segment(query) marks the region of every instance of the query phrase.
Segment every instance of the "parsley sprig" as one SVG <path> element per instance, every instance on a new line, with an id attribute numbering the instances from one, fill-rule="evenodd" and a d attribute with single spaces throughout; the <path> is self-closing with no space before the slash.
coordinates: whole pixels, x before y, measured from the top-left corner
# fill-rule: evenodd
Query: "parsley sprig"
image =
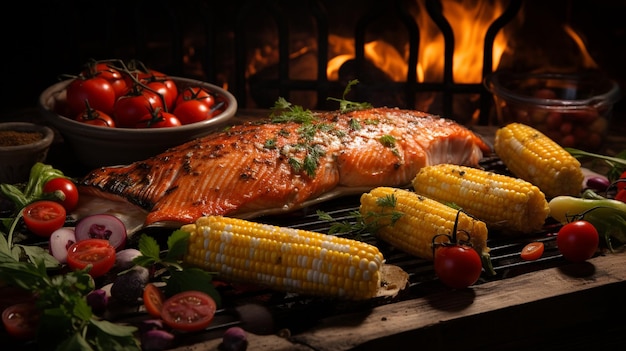
<path id="1" fill-rule="evenodd" d="M 134 337 L 134 332 L 138 329 L 132 326 L 117 324 L 101 319 L 94 315 L 86 300 L 86 295 L 94 289 L 94 281 L 89 275 L 87 270 L 78 270 L 69 272 L 65 274 L 49 275 L 45 263 L 41 260 L 34 262 L 25 262 L 16 260 L 4 252 L 0 252 L 0 280 L 9 285 L 20 287 L 36 296 L 35 304 L 42 313 L 37 336 L 37 343 L 43 349 L 66 350 L 117 350 L 140 351 L 139 342 Z"/>

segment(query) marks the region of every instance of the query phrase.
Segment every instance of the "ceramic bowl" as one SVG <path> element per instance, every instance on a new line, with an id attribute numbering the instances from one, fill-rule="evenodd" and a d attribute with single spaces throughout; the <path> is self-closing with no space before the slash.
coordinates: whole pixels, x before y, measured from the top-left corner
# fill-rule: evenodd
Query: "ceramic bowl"
<path id="1" fill-rule="evenodd" d="M 498 71 L 485 78 L 485 86 L 493 95 L 498 125 L 504 125 L 511 122 L 520 122 L 534 127 L 565 147 L 573 147 L 591 151 L 599 150 L 608 130 L 613 107 L 619 98 L 619 87 L 617 83 L 596 72 L 586 72 L 566 74 L 556 73 L 514 73 L 503 71 Z"/>
<path id="2" fill-rule="evenodd" d="M 237 107 L 237 101 L 231 93 L 217 86 L 201 81 L 178 77 L 171 77 L 176 83 L 179 89 L 189 86 L 200 86 L 210 91 L 216 96 L 216 100 L 224 103 L 220 113 L 206 120 L 177 127 L 165 128 L 111 128 L 89 125 L 64 116 L 61 111 L 65 100 L 65 91 L 71 80 L 62 81 L 47 88 L 40 94 L 39 104 L 42 109 L 44 118 L 50 125 L 58 130 L 65 142 L 69 143 L 75 153 L 78 162 L 88 167 L 97 167 L 115 165 L 122 165 L 149 158 L 171 147 L 179 145 L 196 138 L 204 136 L 226 125 L 236 113 Z"/>
<path id="3" fill-rule="evenodd" d="M 51 128 L 38 124 L 27 122 L 5 122 L 0 124 L 0 183 L 7 183 L 11 184 L 20 183 L 27 181 L 30 175 L 30 171 L 33 165 L 38 162 L 45 162 L 50 147 L 54 139 L 54 133 Z"/>

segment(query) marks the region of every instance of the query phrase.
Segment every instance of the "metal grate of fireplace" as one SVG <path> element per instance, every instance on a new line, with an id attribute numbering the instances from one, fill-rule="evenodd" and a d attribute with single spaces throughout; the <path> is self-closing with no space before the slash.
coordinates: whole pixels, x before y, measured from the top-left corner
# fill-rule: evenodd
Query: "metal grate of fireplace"
<path id="1" fill-rule="evenodd" d="M 489 110 L 492 104 L 490 95 L 486 92 L 481 83 L 469 84 L 454 83 L 453 74 L 453 56 L 455 40 L 452 28 L 443 14 L 441 0 L 426 0 L 426 10 L 441 31 L 445 41 L 443 73 L 443 81 L 435 83 L 421 83 L 417 81 L 416 71 L 420 41 L 419 34 L 420 29 L 406 6 L 406 1 L 394 0 L 392 5 L 384 1 L 375 1 L 358 21 L 354 30 L 355 52 L 353 77 L 357 78 L 366 76 L 365 35 L 368 26 L 375 20 L 390 13 L 403 25 L 408 34 L 408 70 L 404 81 L 363 81 L 355 90 L 357 100 L 377 94 L 403 94 L 404 105 L 399 107 L 414 108 L 416 93 L 423 92 L 436 92 L 441 94 L 440 107 L 441 115 L 452 116 L 453 96 L 457 94 L 476 94 L 480 96 L 480 124 L 487 124 Z M 286 23 L 290 14 L 282 11 L 277 1 L 267 1 L 275 20 L 278 33 L 278 77 L 259 83 L 258 89 L 270 89 L 277 90 L 280 96 L 289 96 L 291 92 L 307 90 L 317 93 L 317 109 L 332 109 L 326 102 L 330 92 L 343 90 L 346 81 L 329 81 L 326 75 L 327 67 L 329 23 L 328 16 L 321 2 L 313 0 L 304 2 L 317 23 L 317 33 L 314 33 L 318 41 L 317 77 L 312 80 L 294 80 L 289 78 L 289 70 L 290 52 L 288 48 L 289 36 L 289 28 Z M 247 59 L 245 49 L 248 45 L 245 30 L 245 24 L 251 16 L 255 16 L 253 1 L 247 1 L 238 11 L 235 35 L 236 57 L 236 79 L 235 92 L 245 108 L 249 83 L 245 75 Z M 482 78 L 491 73 L 493 61 L 492 51 L 496 34 L 518 14 L 523 0 L 511 0 L 501 15 L 489 26 L 484 39 L 484 48 Z"/>

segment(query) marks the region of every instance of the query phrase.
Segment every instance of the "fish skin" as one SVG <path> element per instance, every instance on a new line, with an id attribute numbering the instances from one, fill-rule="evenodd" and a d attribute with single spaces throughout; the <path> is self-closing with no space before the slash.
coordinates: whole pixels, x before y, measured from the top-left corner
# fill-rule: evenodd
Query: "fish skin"
<path id="1" fill-rule="evenodd" d="M 243 123 L 169 149 L 159 155 L 124 166 L 101 167 L 92 171 L 77 183 L 81 193 L 113 200 L 130 202 L 148 211 L 145 226 L 168 222 L 180 225 L 194 222 L 199 217 L 209 215 L 223 215 L 246 218 L 269 209 L 284 212 L 300 208 L 309 201 L 337 189 L 366 189 L 378 186 L 407 186 L 422 167 L 429 164 L 448 163 L 477 166 L 484 153 L 492 152 L 491 147 L 470 130 L 450 120 L 422 112 L 392 108 L 375 108 L 343 113 L 337 111 L 317 113 L 317 131 L 311 139 L 303 140 L 302 124 L 294 122 L 276 123 L 268 120 Z M 297 169 L 292 161 L 296 158 L 301 163 L 313 150 L 320 151 L 314 172 L 307 173 L 305 165 Z M 382 140 L 390 136 L 394 141 L 385 145 Z M 355 120 L 361 128 L 353 128 Z M 304 144 L 308 148 L 297 148 Z"/>

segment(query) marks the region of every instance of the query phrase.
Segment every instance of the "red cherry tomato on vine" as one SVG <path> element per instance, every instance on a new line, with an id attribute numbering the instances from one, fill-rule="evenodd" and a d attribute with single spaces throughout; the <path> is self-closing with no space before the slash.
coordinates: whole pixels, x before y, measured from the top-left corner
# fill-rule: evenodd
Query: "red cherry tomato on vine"
<path id="1" fill-rule="evenodd" d="M 51 193 L 57 191 L 63 192 L 64 199 L 60 202 L 63 206 L 65 208 L 66 212 L 70 212 L 75 209 L 78 203 L 79 197 L 78 189 L 73 181 L 67 178 L 59 177 L 50 180 L 44 184 L 43 191 L 45 193 Z"/>
<path id="2" fill-rule="evenodd" d="M 20 340 L 31 340 L 35 338 L 38 330 L 41 313 L 36 307 L 34 301 L 28 302 L 18 303 L 8 307 L 2 311 L 2 321 L 5 331 L 14 338 Z"/>
<path id="3" fill-rule="evenodd" d="M 482 263 L 479 255 L 473 248 L 463 245 L 446 245 L 436 249 L 434 259 L 434 269 L 437 276 L 444 284 L 452 288 L 459 289 L 465 288 L 477 282 L 482 272 Z"/>
<path id="4" fill-rule="evenodd" d="M 68 248 L 67 259 L 67 263 L 70 268 L 74 270 L 83 269 L 90 265 L 92 266 L 89 273 L 94 278 L 102 276 L 112 268 L 116 259 L 116 250 L 107 239 L 85 239 L 76 242 Z"/>
<path id="5" fill-rule="evenodd" d="M 153 90 L 157 93 L 162 97 L 166 107 L 167 107 L 168 111 L 172 110 L 178 94 L 176 87 L 172 89 L 166 85 L 165 81 L 156 80 L 151 82 L 146 83 L 147 87 Z"/>
<path id="6" fill-rule="evenodd" d="M 198 100 L 187 100 L 177 105 L 173 112 L 178 118 L 183 125 L 189 124 L 206 120 L 212 117 L 212 113 L 209 107 L 204 103 Z"/>
<path id="7" fill-rule="evenodd" d="M 557 246 L 564 258 L 572 262 L 582 262 L 592 257 L 597 251 L 599 243 L 599 235 L 596 228 L 590 222 L 583 220 L 579 220 L 565 224 L 559 231 L 556 240 Z"/>
<path id="8" fill-rule="evenodd" d="M 76 120 L 80 122 L 96 126 L 100 126 L 104 127 L 115 128 L 115 123 L 113 118 L 109 115 L 101 111 L 96 110 L 90 107 L 87 101 L 87 105 L 84 111 L 77 116 Z"/>
<path id="9" fill-rule="evenodd" d="M 116 93 L 116 98 L 125 95 L 128 90 L 127 82 L 123 74 L 117 69 L 111 66 L 111 63 L 105 62 L 92 61 L 87 63 L 87 67 L 80 74 L 86 77 L 98 77 L 106 79 L 111 85 Z"/>
<path id="10" fill-rule="evenodd" d="M 165 128 L 181 126 L 181 122 L 179 120 L 174 114 L 164 111 L 158 107 L 158 109 L 143 116 L 139 121 L 136 126 L 138 128 Z"/>
<path id="11" fill-rule="evenodd" d="M 85 109 L 85 101 L 88 101 L 91 107 L 109 114 L 113 113 L 116 100 L 115 91 L 110 83 L 106 79 L 98 77 L 88 78 L 84 78 L 78 77 L 71 82 L 67 87 L 66 92 L 66 103 L 69 110 L 73 116 L 77 115 Z"/>
<path id="12" fill-rule="evenodd" d="M 144 91 L 140 88 L 134 88 L 136 89 L 119 98 L 115 104 L 115 112 L 114 114 L 117 127 L 130 128 L 135 128 L 139 122 L 144 116 L 157 108 L 162 108 L 162 103 L 158 95 L 148 91 Z"/>
<path id="13" fill-rule="evenodd" d="M 185 102 L 196 100 L 201 102 L 205 104 L 209 109 L 215 104 L 215 100 L 214 96 L 210 92 L 205 89 L 201 87 L 186 87 L 179 93 L 176 102 L 176 107 Z"/>
<path id="14" fill-rule="evenodd" d="M 22 212 L 24 222 L 28 230 L 39 236 L 48 237 L 56 230 L 62 227 L 65 223 L 67 213 L 63 205 L 54 201 L 42 200 L 31 203 L 24 208 Z"/>
<path id="15" fill-rule="evenodd" d="M 206 328 L 213 320 L 216 309 L 216 302 L 208 294 L 198 291 L 184 291 L 169 298 L 164 301 L 161 311 L 161 317 L 168 326 L 174 329 L 184 331 L 197 331 Z"/>
<path id="16" fill-rule="evenodd" d="M 536 260 L 540 258 L 543 254 L 545 245 L 541 242 L 532 242 L 525 245 L 520 254 L 520 256 L 523 260 L 530 261 Z"/>

